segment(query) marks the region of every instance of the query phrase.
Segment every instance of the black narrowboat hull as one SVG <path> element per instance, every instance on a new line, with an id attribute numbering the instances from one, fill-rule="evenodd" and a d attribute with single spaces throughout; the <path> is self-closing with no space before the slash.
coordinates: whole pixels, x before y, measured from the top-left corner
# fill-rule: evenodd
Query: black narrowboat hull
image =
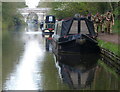
<path id="1" fill-rule="evenodd" d="M 99 53 L 100 51 L 100 49 L 98 45 L 97 46 L 97 41 L 93 39 L 88 36 L 84 35 L 81 35 L 77 36 L 72 36 L 68 38 L 62 38 L 58 40 L 60 41 L 55 41 L 54 38 L 52 42 L 53 48 L 52 46 L 53 53 L 57 54 L 58 53 L 64 53 L 62 52 L 69 53 Z"/>

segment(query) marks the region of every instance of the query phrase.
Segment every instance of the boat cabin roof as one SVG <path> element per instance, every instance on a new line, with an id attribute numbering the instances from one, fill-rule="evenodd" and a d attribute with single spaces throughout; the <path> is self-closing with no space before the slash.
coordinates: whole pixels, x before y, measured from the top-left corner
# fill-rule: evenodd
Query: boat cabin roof
<path id="1" fill-rule="evenodd" d="M 55 23 L 56 21 L 55 16 L 51 15 L 47 15 L 45 21 L 45 23 Z"/>
<path id="2" fill-rule="evenodd" d="M 96 36 L 96 34 L 94 30 L 94 26 L 92 21 L 86 18 L 81 17 L 83 18 L 79 17 L 81 18 L 72 18 L 67 20 L 59 21 L 56 22 L 55 31 L 57 35 L 62 36 L 76 34 L 87 34 L 92 36 Z"/>

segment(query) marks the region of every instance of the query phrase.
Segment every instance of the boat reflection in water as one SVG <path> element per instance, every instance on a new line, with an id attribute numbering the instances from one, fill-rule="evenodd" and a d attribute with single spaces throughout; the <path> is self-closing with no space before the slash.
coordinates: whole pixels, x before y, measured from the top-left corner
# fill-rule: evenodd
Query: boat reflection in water
<path id="1" fill-rule="evenodd" d="M 86 54 L 79 55 L 81 54 L 59 54 L 57 57 L 57 64 L 56 64 L 58 67 L 60 76 L 63 81 L 63 82 L 67 83 L 70 87 L 70 88 L 77 89 L 90 88 L 94 78 L 96 67 L 97 69 L 97 62 L 99 58 L 99 55 L 90 54 L 84 55 Z"/>
<path id="2" fill-rule="evenodd" d="M 33 32 L 34 30 L 34 32 L 38 31 L 38 25 L 33 25 L 35 26 L 31 25 L 33 26 L 27 26 L 26 32 Z"/>

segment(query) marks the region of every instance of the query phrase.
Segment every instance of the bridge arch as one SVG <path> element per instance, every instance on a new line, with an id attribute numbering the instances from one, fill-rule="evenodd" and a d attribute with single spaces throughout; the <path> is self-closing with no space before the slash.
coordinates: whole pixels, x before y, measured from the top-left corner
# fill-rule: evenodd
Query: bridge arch
<path id="1" fill-rule="evenodd" d="M 38 21 L 41 22 L 39 21 L 44 20 L 44 16 L 52 9 L 50 8 L 37 8 L 33 9 L 27 8 L 20 8 L 19 7 L 18 12 L 20 12 L 20 15 L 21 13 L 24 18 L 24 21 L 27 22 L 27 19 L 30 13 L 32 12 L 36 13 L 38 17 Z"/>
<path id="2" fill-rule="evenodd" d="M 27 24 L 29 22 L 34 23 L 38 23 L 38 15 L 34 12 L 30 12 L 27 17 Z"/>

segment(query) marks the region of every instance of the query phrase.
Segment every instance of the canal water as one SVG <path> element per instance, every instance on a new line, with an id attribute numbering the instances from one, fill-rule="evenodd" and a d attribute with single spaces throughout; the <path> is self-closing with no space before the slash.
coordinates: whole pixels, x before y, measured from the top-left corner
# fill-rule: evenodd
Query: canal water
<path id="1" fill-rule="evenodd" d="M 49 52 L 45 50 L 45 38 L 43 37 L 40 29 L 33 29 L 25 27 L 16 27 L 16 28 L 3 31 L 2 36 L 2 81 L 2 89 L 5 90 L 70 90 L 74 89 L 74 90 L 78 89 L 101 90 L 120 90 L 120 79 L 118 75 L 100 60 L 98 55 L 91 54 L 85 55 L 73 54 L 75 55 L 69 54 L 59 54 L 58 56 L 54 56 L 52 52 L 50 50 Z"/>

